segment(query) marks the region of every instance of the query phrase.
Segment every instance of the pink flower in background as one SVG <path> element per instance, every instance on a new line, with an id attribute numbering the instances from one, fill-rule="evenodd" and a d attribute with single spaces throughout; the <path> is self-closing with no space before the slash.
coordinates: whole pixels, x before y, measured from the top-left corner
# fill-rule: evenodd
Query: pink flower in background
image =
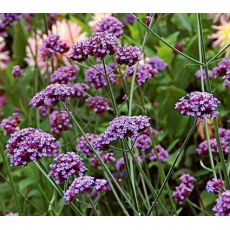
<path id="1" fill-rule="evenodd" d="M 215 28 L 216 32 L 210 35 L 209 38 L 213 40 L 213 46 L 220 46 L 218 47 L 223 48 L 228 45 L 228 44 L 230 40 L 230 22 L 229 18 L 228 20 L 221 19 L 220 21 L 220 25 L 214 25 L 213 28 L 214 30 Z M 230 56 L 230 49 L 227 49 L 225 53 L 225 57 L 229 58 Z"/>
<path id="2" fill-rule="evenodd" d="M 6 48 L 5 38 L 4 40 L 4 38 L 0 36 L 0 71 L 3 70 L 5 70 L 10 61 L 9 52 Z"/>
<path id="3" fill-rule="evenodd" d="M 86 32 L 83 32 L 81 27 L 75 22 L 74 22 L 63 20 L 59 21 L 57 21 L 54 25 L 53 23 L 51 31 L 53 34 L 57 34 L 59 35 L 61 39 L 65 40 L 68 44 L 68 45 L 72 45 L 81 40 L 85 40 L 87 36 L 86 37 Z"/>

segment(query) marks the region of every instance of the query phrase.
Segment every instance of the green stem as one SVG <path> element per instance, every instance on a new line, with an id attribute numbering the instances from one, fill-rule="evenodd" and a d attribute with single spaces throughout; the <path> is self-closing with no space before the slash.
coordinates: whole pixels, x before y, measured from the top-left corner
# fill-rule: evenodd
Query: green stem
<path id="1" fill-rule="evenodd" d="M 138 212 L 133 205 L 130 200 L 126 195 L 114 177 L 110 171 L 107 166 L 101 158 L 98 152 L 94 149 L 92 145 L 86 136 L 85 133 L 75 118 L 72 114 L 68 109 L 65 104 L 61 101 L 61 102 L 63 106 L 70 116 L 74 122 L 89 146 L 97 157 L 102 165 L 106 172 L 109 176 L 119 191 L 126 201 L 137 215 L 138 213 Z"/>
<path id="2" fill-rule="evenodd" d="M 103 60 L 103 64 L 105 75 L 106 80 L 108 87 L 111 99 L 112 99 L 112 103 L 114 112 L 117 117 L 118 113 L 115 97 L 111 86 L 111 85 L 110 81 L 109 76 L 106 72 L 106 68 L 104 58 Z"/>
<path id="3" fill-rule="evenodd" d="M 224 155 L 223 152 L 222 148 L 218 131 L 218 125 L 217 118 L 214 118 L 213 120 L 214 126 L 215 136 L 217 144 L 218 151 L 223 171 L 227 189 L 229 189 L 230 187 L 230 181 L 225 163 Z M 210 94 L 212 91 L 210 79 L 208 75 L 208 66 L 206 62 L 206 57 L 204 43 L 202 28 L 202 23 L 201 16 L 202 15 L 198 14 L 198 18 L 199 28 L 198 26 L 199 31 L 198 31 L 200 35 L 201 45 L 202 57 L 204 70 L 205 70 L 206 79 L 206 83 L 208 91 Z"/>
<path id="4" fill-rule="evenodd" d="M 130 93 L 129 100 L 129 111 L 128 115 L 131 116 L 132 114 L 132 107 L 134 91 L 136 78 L 137 73 L 138 69 L 139 61 L 135 64 L 134 72 L 132 78 Z M 148 33 L 148 31 L 151 27 L 153 21 L 153 17 L 152 16 L 149 26 L 146 26 L 146 30 L 143 41 L 141 47 L 140 53 L 142 54 L 143 50 L 144 52 L 144 47 L 147 39 Z"/>
<path id="5" fill-rule="evenodd" d="M 42 164 L 41 162 L 36 162 L 35 164 L 37 167 L 45 177 L 50 183 L 57 191 L 57 192 L 63 197 L 64 194 L 62 190 L 59 185 L 57 185 L 55 181 L 51 178 L 49 177 L 47 172 L 45 168 Z M 73 203 L 70 203 L 69 205 L 73 210 L 74 212 L 80 216 L 84 216 L 83 215 L 77 208 Z"/>
<path id="6" fill-rule="evenodd" d="M 12 187 L 12 190 L 16 205 L 19 215 L 21 213 L 21 209 L 19 200 L 17 194 L 16 190 L 16 186 L 14 182 L 13 176 L 12 176 L 10 168 L 7 157 L 6 156 L 4 152 L 4 150 L 1 142 L 0 141 L 1 153 L 3 160 L 4 163 L 6 168 L 6 171 L 8 175 L 11 187 Z"/>
<path id="7" fill-rule="evenodd" d="M 230 47 L 230 42 L 229 44 L 225 46 L 222 50 L 221 49 L 219 53 L 218 53 L 212 58 L 208 61 L 207 60 L 207 65 L 211 64 L 216 58 L 222 54 Z"/>
<path id="8" fill-rule="evenodd" d="M 132 151 L 130 151 L 130 154 L 134 162 L 141 174 L 142 174 L 145 181 L 147 185 L 151 191 L 152 194 L 156 201 L 157 199 L 161 207 L 163 212 L 164 212 L 164 215 L 169 215 L 168 211 L 166 210 L 161 201 L 157 195 L 157 194 L 151 182 L 145 173 L 140 164 L 135 157 Z M 127 145 L 129 148 L 128 142 Z"/>
<path id="9" fill-rule="evenodd" d="M 213 156 L 211 148 L 209 132 L 208 128 L 207 119 L 204 119 L 205 129 L 206 136 L 208 145 L 208 149 L 210 162 L 214 178 L 217 178 L 216 174 L 215 169 L 214 163 Z M 198 43 L 199 55 L 199 59 L 202 63 L 202 43 L 200 33 L 198 33 Z M 200 65 L 201 82 L 201 89 L 203 93 L 204 91 L 204 82 L 203 67 L 204 66 Z M 198 31 L 200 30 L 200 25 L 198 19 L 197 21 Z"/>
<path id="10" fill-rule="evenodd" d="M 153 202 L 151 207 L 149 211 L 148 210 L 148 215 L 150 215 L 156 203 L 157 199 L 159 199 L 159 196 L 160 198 L 162 192 L 166 185 L 166 184 L 171 176 L 171 175 L 176 164 L 182 152 L 182 151 L 185 147 L 193 133 L 196 127 L 196 124 L 197 120 L 196 118 L 191 129 L 190 130 L 183 143 L 177 154 L 175 159 L 172 165 L 169 170 L 168 174 L 167 174 L 165 179 L 157 195 L 157 196 Z"/>
<path id="11" fill-rule="evenodd" d="M 88 198 L 92 209 L 94 213 L 96 216 L 100 216 L 98 212 L 94 203 L 89 194 L 88 193 Z"/>
<path id="12" fill-rule="evenodd" d="M 186 58 L 191 61 L 198 64 L 204 64 L 202 63 L 201 63 L 195 59 L 194 59 L 191 57 L 185 54 L 174 47 L 167 42 L 156 33 L 152 30 L 135 15 L 133 14 L 131 15 L 135 16 L 136 20 L 143 26 L 152 34 L 160 40 L 160 41 L 173 50 Z"/>

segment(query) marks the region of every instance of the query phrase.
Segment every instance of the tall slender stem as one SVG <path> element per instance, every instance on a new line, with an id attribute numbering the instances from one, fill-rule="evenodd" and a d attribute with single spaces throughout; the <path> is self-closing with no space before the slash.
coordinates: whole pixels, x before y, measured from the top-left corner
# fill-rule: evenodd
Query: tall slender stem
<path id="1" fill-rule="evenodd" d="M 61 102 L 63 106 L 70 116 L 74 122 L 89 146 L 92 150 L 96 156 L 99 160 L 106 172 L 109 176 L 113 182 L 114 184 L 117 188 L 126 201 L 130 206 L 135 213 L 138 214 L 138 211 L 137 211 L 132 203 L 120 186 L 108 168 L 104 162 L 101 158 L 99 154 L 93 147 L 89 140 L 86 136 L 85 133 L 75 118 L 63 102 L 61 100 Z"/>
<path id="2" fill-rule="evenodd" d="M 225 163 L 225 161 L 223 151 L 220 140 L 220 138 L 218 130 L 218 125 L 217 118 L 214 118 L 213 120 L 214 126 L 215 136 L 217 144 L 218 151 L 221 163 L 227 188 L 230 188 L 230 181 Z M 203 66 L 205 71 L 206 79 L 206 83 L 208 92 L 212 93 L 211 83 L 210 79 L 208 75 L 208 66 L 206 61 L 206 57 L 204 43 L 202 27 L 202 23 L 201 16 L 202 15 L 198 14 L 199 31 L 201 43 L 202 58 L 203 62 Z"/>
<path id="3" fill-rule="evenodd" d="M 202 64 L 202 63 L 185 54 L 174 47 L 167 42 L 165 40 L 152 30 L 135 15 L 133 14 L 131 15 L 135 16 L 136 20 L 143 26 L 152 34 L 160 40 L 160 41 L 173 50 L 186 58 L 191 61 L 197 64 Z"/>
<path id="4" fill-rule="evenodd" d="M 166 178 L 163 183 L 157 195 L 157 196 L 153 202 L 151 207 L 149 211 L 148 210 L 148 215 L 150 215 L 152 211 L 152 210 L 156 204 L 157 198 L 158 200 L 169 179 L 170 178 L 174 168 L 182 152 L 182 151 L 185 147 L 193 133 L 196 127 L 196 123 L 197 121 L 195 118 L 193 125 L 185 139 L 180 149 L 179 150 L 173 163 L 169 170 L 168 175 L 167 173 Z"/>
<path id="5" fill-rule="evenodd" d="M 207 119 L 204 119 L 205 129 L 206 136 L 208 145 L 208 149 L 210 162 L 214 178 L 217 178 L 216 174 L 215 169 L 214 163 L 213 156 L 211 148 L 209 132 L 208 128 Z M 199 59 L 202 63 L 202 44 L 200 33 L 198 33 L 198 43 L 199 55 Z M 203 93 L 204 91 L 204 76 L 203 67 L 204 66 L 200 65 L 201 82 L 201 89 Z M 197 22 L 198 32 L 200 29 L 200 25 L 198 19 Z"/>
<path id="6" fill-rule="evenodd" d="M 3 147 L 1 142 L 0 140 L 0 145 L 1 149 L 0 149 L 4 164 L 6 168 L 7 176 L 8 174 L 10 184 L 12 188 L 12 190 L 14 197 L 17 209 L 19 214 L 21 213 L 21 209 L 19 200 L 17 195 L 16 188 L 13 177 L 11 173 L 11 171 L 9 165 L 8 160 L 3 149 Z"/>

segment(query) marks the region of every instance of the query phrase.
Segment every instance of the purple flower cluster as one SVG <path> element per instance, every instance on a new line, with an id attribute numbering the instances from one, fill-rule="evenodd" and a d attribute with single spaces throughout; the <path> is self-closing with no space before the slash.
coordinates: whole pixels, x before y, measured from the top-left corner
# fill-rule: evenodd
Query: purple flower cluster
<path id="1" fill-rule="evenodd" d="M 148 59 L 147 63 L 151 65 L 153 69 L 157 70 L 158 72 L 162 71 L 166 69 L 167 65 L 164 61 L 165 60 L 163 60 L 157 56 L 155 56 L 151 57 L 150 59 Z"/>
<path id="2" fill-rule="evenodd" d="M 217 107 L 220 102 L 219 100 L 215 98 L 212 94 L 205 92 L 200 92 L 196 91 L 189 94 L 184 97 L 181 98 L 176 104 L 175 108 L 183 115 L 191 116 L 196 117 L 202 120 L 206 118 L 210 119 L 215 117 L 219 114 L 216 110 Z"/>
<path id="3" fill-rule="evenodd" d="M 67 203 L 69 203 L 73 202 L 78 195 L 82 193 L 87 193 L 92 187 L 93 189 L 94 183 L 95 185 L 94 177 L 88 176 L 82 176 L 74 179 L 74 180 L 66 192 L 65 191 L 64 198 Z"/>
<path id="4" fill-rule="evenodd" d="M 113 17 L 106 17 L 97 23 L 97 32 L 106 32 L 110 33 L 115 36 L 118 37 L 120 37 L 123 33 L 123 26 L 122 22 L 120 22 L 117 18 Z"/>
<path id="5" fill-rule="evenodd" d="M 24 71 L 22 70 L 20 66 L 17 65 L 13 67 L 12 73 L 13 77 L 18 78 L 19 76 L 19 78 L 23 76 L 24 75 Z"/>
<path id="6" fill-rule="evenodd" d="M 224 181 L 221 179 L 216 179 L 214 178 L 212 179 L 207 182 L 206 189 L 209 192 L 215 194 L 221 193 L 223 191 Z"/>
<path id="7" fill-rule="evenodd" d="M 77 141 L 76 147 L 76 151 L 79 152 L 84 153 L 86 157 L 90 157 L 93 153 L 93 152 L 88 144 L 85 139 L 83 135 L 82 137 L 80 137 Z M 88 133 L 85 135 L 86 137 L 89 141 L 91 144 L 95 139 L 96 141 L 97 136 L 98 135 Z"/>
<path id="8" fill-rule="evenodd" d="M 4 130 L 4 134 L 5 136 L 9 136 L 14 133 L 14 132 L 18 130 L 18 126 L 20 123 L 20 115 L 17 113 L 13 113 L 12 116 L 9 117 L 2 120 L 0 124 L 0 127 Z"/>
<path id="9" fill-rule="evenodd" d="M 95 182 L 92 192 L 92 194 L 91 195 L 95 197 L 99 195 L 100 192 L 104 192 L 108 191 L 109 187 L 108 185 L 108 181 L 104 179 L 96 179 Z"/>
<path id="10" fill-rule="evenodd" d="M 56 136 L 59 137 L 63 131 L 65 131 L 71 128 L 72 126 L 70 121 L 69 114 L 65 111 L 53 111 L 50 116 L 49 121 L 52 133 Z"/>
<path id="11" fill-rule="evenodd" d="M 157 161 L 159 157 L 160 162 L 162 163 L 166 161 L 167 161 L 168 157 L 169 157 L 169 153 L 160 145 L 156 145 L 151 151 L 149 155 L 150 162 L 151 161 Z"/>
<path id="12" fill-rule="evenodd" d="M 183 205 L 185 200 L 189 197 L 194 187 L 195 178 L 191 176 L 188 174 L 184 174 L 179 178 L 180 182 L 179 186 L 177 186 L 175 191 L 174 191 L 172 195 L 176 203 L 180 205 Z"/>
<path id="13" fill-rule="evenodd" d="M 135 16 L 134 16 L 131 14 L 126 14 L 124 18 L 123 17 L 123 22 L 127 24 L 131 24 L 131 25 L 135 23 L 136 19 Z"/>
<path id="14" fill-rule="evenodd" d="M 230 135 L 230 131 L 229 129 L 219 128 L 218 133 L 219 131 L 221 147 L 222 147 L 224 153 L 227 154 L 229 153 L 229 147 Z M 208 144 L 207 140 L 204 140 L 204 141 L 200 143 L 197 149 L 197 153 L 200 155 L 204 155 L 208 153 Z M 213 154 L 218 155 L 218 149 L 217 142 L 215 138 L 211 138 L 213 139 L 210 139 L 210 144 L 211 150 Z"/>
<path id="15" fill-rule="evenodd" d="M 155 77 L 157 70 L 153 68 L 152 67 L 150 64 L 139 64 L 138 66 L 136 78 L 136 81 L 139 86 L 141 86 L 149 79 Z M 132 66 L 126 69 L 125 76 L 128 77 L 133 77 L 134 72 L 135 68 Z"/>
<path id="16" fill-rule="evenodd" d="M 46 117 L 48 116 L 50 111 L 49 112 L 49 107 L 44 106 L 40 106 L 39 109 L 39 114 L 40 112 L 41 116 Z"/>
<path id="17" fill-rule="evenodd" d="M 143 134 L 139 135 L 135 140 L 134 138 L 135 144 L 134 142 L 135 147 L 139 149 L 143 152 L 147 150 L 151 146 L 152 142 L 152 141 L 151 137 L 155 136 L 158 132 L 154 129 L 151 127 L 150 127 L 146 129 L 141 133 Z"/>
<path id="18" fill-rule="evenodd" d="M 125 162 L 123 157 L 122 157 L 120 158 L 116 161 L 116 162 L 115 166 L 117 170 L 117 171 L 121 171 L 124 170 L 125 166 Z"/>
<path id="19" fill-rule="evenodd" d="M 86 93 L 85 92 L 89 90 L 89 86 L 87 84 L 83 83 L 77 83 L 72 86 L 75 92 L 75 96 L 78 97 L 86 97 Z"/>
<path id="20" fill-rule="evenodd" d="M 206 75 L 204 70 L 203 69 L 202 72 L 201 71 L 201 70 L 197 70 L 195 74 L 195 77 L 198 79 L 202 78 L 201 77 L 201 73 L 203 74 L 203 79 L 206 80 Z M 214 73 L 213 75 L 213 71 L 209 70 L 208 71 L 208 77 L 211 78 L 215 78 Z"/>
<path id="21" fill-rule="evenodd" d="M 75 80 L 77 72 L 79 71 L 79 68 L 77 66 L 71 65 L 73 66 L 64 66 L 59 68 L 51 75 L 50 79 L 51 83 L 68 84 L 69 84 L 74 80 Z"/>
<path id="22" fill-rule="evenodd" d="M 113 154 L 114 153 L 108 152 L 110 153 L 101 153 L 100 156 L 104 163 L 107 164 L 111 162 L 116 160 Z M 97 156 L 94 156 L 91 160 L 90 158 L 90 162 L 91 166 L 96 167 L 100 165 L 100 164 L 99 160 Z"/>
<path id="23" fill-rule="evenodd" d="M 111 55 L 115 53 L 116 51 L 117 46 L 118 48 L 119 43 L 117 39 L 113 34 L 106 32 L 95 32 L 90 38 L 86 40 L 85 45 L 86 53 L 87 51 L 88 55 L 95 56 L 98 60 L 102 60 L 106 55 Z"/>
<path id="24" fill-rule="evenodd" d="M 54 34 L 49 34 L 48 37 L 43 40 L 42 45 L 40 50 L 43 58 L 48 57 L 52 57 L 54 56 L 56 52 L 61 54 L 66 53 L 69 49 L 69 47 L 67 43 L 58 36 L 60 35 Z"/>
<path id="25" fill-rule="evenodd" d="M 220 138 L 222 138 L 227 141 L 229 142 L 230 140 L 230 129 L 220 128 L 219 127 L 218 131 Z"/>
<path id="26" fill-rule="evenodd" d="M 50 165 L 50 171 L 49 175 L 50 177 L 54 177 L 55 181 L 59 184 L 64 183 L 70 176 L 74 176 L 78 177 L 79 176 L 83 176 L 84 174 L 87 170 L 81 158 L 78 156 L 73 152 L 66 152 L 68 153 L 61 154 L 57 156 L 54 160 L 55 161 L 54 163 Z"/>
<path id="27" fill-rule="evenodd" d="M 78 42 L 72 46 L 71 47 L 68 57 L 70 59 L 74 61 L 81 62 L 85 61 L 88 57 L 88 55 L 85 45 L 83 41 L 80 41 Z"/>
<path id="28" fill-rule="evenodd" d="M 8 26 L 12 25 L 16 20 L 18 20 L 21 15 L 21 13 L 2 13 L 1 15 L 1 19 L 2 23 Z"/>
<path id="29" fill-rule="evenodd" d="M 64 84 L 60 84 L 56 83 L 57 84 L 52 84 L 48 86 L 42 91 L 37 93 L 31 100 L 29 104 L 33 108 L 42 106 L 51 107 L 55 105 L 59 100 L 64 101 L 75 95 L 75 91 L 74 91 L 73 87 Z"/>
<path id="30" fill-rule="evenodd" d="M 224 87 L 226 88 L 230 88 L 230 67 L 229 69 L 224 77 Z"/>
<path id="31" fill-rule="evenodd" d="M 230 190 L 227 190 L 223 192 L 219 198 L 218 199 L 217 197 L 216 204 L 213 208 L 213 212 L 214 211 L 216 216 L 230 216 Z"/>
<path id="32" fill-rule="evenodd" d="M 143 152 L 150 148 L 150 147 L 152 143 L 152 141 L 149 135 L 145 134 L 142 133 L 141 135 L 136 138 L 135 143 L 136 144 L 134 144 L 136 148 L 137 148 L 141 151 Z"/>
<path id="33" fill-rule="evenodd" d="M 106 70 L 106 74 L 109 74 L 109 77 L 110 83 L 114 83 L 115 81 L 115 77 L 114 73 L 111 73 L 113 69 L 107 65 L 104 71 L 104 68 L 102 64 L 98 64 L 94 66 L 96 68 L 91 67 L 86 71 L 85 76 L 85 82 L 89 83 L 94 89 L 101 89 L 108 84 L 107 83 L 104 73 L 105 75 L 105 72 Z"/>
<path id="34" fill-rule="evenodd" d="M 117 48 L 116 53 L 115 59 L 118 64 L 124 64 L 130 66 L 134 65 L 140 58 L 141 52 L 140 53 L 140 48 L 136 46 L 129 46 L 125 45 L 125 46 Z"/>
<path id="35" fill-rule="evenodd" d="M 98 149 L 102 149 L 107 148 L 110 144 L 112 142 L 118 139 L 121 139 L 125 137 L 129 137 L 133 139 L 137 137 L 144 130 L 148 127 L 150 126 L 149 119 L 148 117 L 139 115 L 141 116 L 122 116 L 114 118 L 109 124 L 108 128 L 101 134 L 99 135 L 93 143 L 94 148 Z"/>
<path id="36" fill-rule="evenodd" d="M 213 73 L 216 77 L 220 77 L 225 75 L 228 73 L 226 72 L 230 70 L 230 59 L 225 59 L 220 62 L 218 64 L 214 69 L 213 67 Z"/>
<path id="37" fill-rule="evenodd" d="M 7 143 L 6 148 L 12 165 L 17 166 L 24 166 L 28 164 L 29 162 L 33 161 L 37 161 L 42 157 L 50 157 L 55 155 L 59 152 L 60 145 L 53 136 L 40 130 L 32 128 L 27 128 L 20 130 L 13 133 Z"/>
<path id="38" fill-rule="evenodd" d="M 87 104 L 90 109 L 93 109 L 94 112 L 101 115 L 107 112 L 110 108 L 108 104 L 109 103 L 108 99 L 103 97 L 97 96 L 93 97 L 90 97 L 86 99 Z"/>

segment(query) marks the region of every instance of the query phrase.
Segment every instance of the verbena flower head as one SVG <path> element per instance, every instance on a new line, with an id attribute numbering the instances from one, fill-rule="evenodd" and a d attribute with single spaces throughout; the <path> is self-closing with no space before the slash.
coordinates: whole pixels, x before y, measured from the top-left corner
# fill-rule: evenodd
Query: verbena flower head
<path id="1" fill-rule="evenodd" d="M 220 77 L 226 75 L 227 72 L 230 68 L 230 59 L 225 59 L 221 61 L 220 61 L 217 66 L 213 68 L 213 74 L 218 77 Z"/>
<path id="2" fill-rule="evenodd" d="M 172 195 L 176 203 L 180 205 L 183 205 L 185 201 L 190 195 L 194 187 L 195 178 L 188 174 L 183 174 L 179 179 L 180 182 L 179 186 L 177 186 L 175 191 L 174 191 Z"/>
<path id="3" fill-rule="evenodd" d="M 88 56 L 87 49 L 86 51 L 85 43 L 82 41 L 80 41 L 78 42 L 72 46 L 71 47 L 70 51 L 69 52 L 68 58 L 74 61 L 81 62 L 85 61 L 86 59 L 87 61 Z"/>
<path id="4" fill-rule="evenodd" d="M 110 108 L 108 104 L 109 103 L 108 99 L 103 97 L 97 96 L 93 97 L 90 97 L 86 99 L 87 104 L 90 109 L 93 109 L 94 112 L 101 115 L 107 112 Z"/>
<path id="5" fill-rule="evenodd" d="M 142 86 L 147 80 L 156 76 L 157 70 L 152 68 L 153 67 L 149 64 L 140 64 L 139 63 L 136 77 L 136 81 L 139 86 Z M 134 71 L 135 68 L 132 66 L 126 69 L 125 76 L 128 77 L 133 77 Z"/>
<path id="6" fill-rule="evenodd" d="M 4 130 L 4 134 L 5 136 L 9 136 L 14 133 L 14 132 L 18 130 L 18 127 L 20 123 L 20 115 L 16 113 L 13 113 L 13 115 L 9 117 L 2 120 L 0 124 L 0 127 Z"/>
<path id="7" fill-rule="evenodd" d="M 21 13 L 3 13 L 0 15 L 3 22 L 5 24 L 8 26 L 12 25 L 15 21 L 19 19 L 21 15 Z"/>
<path id="8" fill-rule="evenodd" d="M 42 41 L 42 45 L 40 50 L 43 57 L 52 57 L 54 56 L 56 52 L 61 54 L 66 53 L 69 49 L 69 47 L 67 43 L 58 36 L 60 35 L 54 34 L 49 34 L 47 38 L 46 38 Z"/>
<path id="9" fill-rule="evenodd" d="M 206 190 L 211 193 L 217 194 L 223 191 L 224 181 L 222 179 L 218 179 L 214 178 L 208 181 L 206 186 Z"/>
<path id="10" fill-rule="evenodd" d="M 83 135 L 82 137 L 80 137 L 77 141 L 76 147 L 76 151 L 80 153 L 84 153 L 86 157 L 90 157 L 93 153 L 93 152 L 85 139 Z M 90 143 L 97 138 L 97 135 L 88 133 L 85 134 L 87 135 L 85 135 L 87 139 L 88 139 Z"/>
<path id="11" fill-rule="evenodd" d="M 89 55 L 94 56 L 99 60 L 101 60 L 107 55 L 111 55 L 115 53 L 116 51 L 117 46 L 118 48 L 119 43 L 117 39 L 113 34 L 106 32 L 96 32 L 88 39 L 87 39 L 85 43 L 86 51 Z"/>
<path id="12" fill-rule="evenodd" d="M 99 149 L 106 149 L 113 141 L 124 138 L 125 137 L 129 137 L 133 139 L 137 138 L 140 133 L 148 127 L 150 126 L 149 119 L 148 117 L 139 115 L 141 116 L 122 116 L 114 118 L 109 124 L 108 128 L 93 141 L 93 144 L 94 148 Z"/>
<path id="13" fill-rule="evenodd" d="M 220 105 L 220 101 L 213 96 L 212 94 L 205 92 L 200 92 L 196 91 L 191 93 L 186 96 L 181 98 L 176 104 L 176 109 L 183 115 L 191 116 L 196 117 L 202 120 L 206 118 L 210 119 L 213 118 L 218 117 L 216 116 L 219 114 L 216 110 L 219 103 Z"/>
<path id="14" fill-rule="evenodd" d="M 59 137 L 63 131 L 65 131 L 71 128 L 72 126 L 70 121 L 69 114 L 65 111 L 53 111 L 50 115 L 49 121 L 52 133 L 56 136 Z"/>
<path id="15" fill-rule="evenodd" d="M 107 153 L 101 153 L 100 156 L 104 163 L 107 164 L 116 160 L 113 153 L 109 152 Z M 91 160 L 90 158 L 90 163 L 92 167 L 96 167 L 100 165 L 100 164 L 99 160 L 97 156 L 94 156 Z"/>
<path id="16" fill-rule="evenodd" d="M 157 56 L 155 56 L 151 57 L 150 59 L 148 59 L 147 63 L 151 65 L 153 69 L 155 69 L 160 72 L 161 71 L 165 70 L 167 66 L 167 64 L 163 61 L 165 60 L 163 60 Z"/>
<path id="17" fill-rule="evenodd" d="M 17 65 L 13 67 L 12 73 L 13 77 L 17 78 L 18 76 L 19 78 L 22 77 L 24 75 L 24 71 L 22 70 L 20 66 Z"/>
<path id="18" fill-rule="evenodd" d="M 208 144 L 207 140 L 204 140 L 204 141 L 200 143 L 197 149 L 197 153 L 200 155 L 204 155 L 208 153 Z M 217 142 L 215 138 L 211 138 L 213 139 L 210 139 L 210 142 L 211 150 L 214 155 L 218 155 L 219 151 L 218 150 Z M 229 153 L 229 141 L 227 141 L 223 138 L 220 138 L 221 147 L 222 147 L 224 153 L 227 154 Z"/>
<path id="19" fill-rule="evenodd" d="M 220 137 L 227 141 L 230 141 L 230 129 L 220 128 L 219 127 L 218 132 Z"/>
<path id="20" fill-rule="evenodd" d="M 162 163 L 166 161 L 167 161 L 168 157 L 169 157 L 169 153 L 160 145 L 156 145 L 151 151 L 149 155 L 150 162 L 151 161 L 157 161 L 158 157 L 160 161 L 161 163 L 162 161 Z"/>
<path id="21" fill-rule="evenodd" d="M 87 84 L 83 83 L 77 83 L 73 85 L 72 86 L 75 92 L 75 97 L 86 97 L 86 91 L 90 90 L 89 89 L 89 86 Z"/>
<path id="22" fill-rule="evenodd" d="M 116 162 L 115 166 L 117 170 L 118 171 L 122 171 L 125 167 L 125 162 L 123 157 L 119 158 Z"/>
<path id="23" fill-rule="evenodd" d="M 105 71 L 102 64 L 98 64 L 94 66 L 96 68 L 90 67 L 85 73 L 85 82 L 86 82 L 91 85 L 94 89 L 101 89 L 108 84 L 107 83 L 107 82 L 104 74 L 106 69 L 106 74 L 109 74 L 108 78 L 109 76 L 110 83 L 114 83 L 116 81 L 114 73 L 111 73 L 113 69 L 111 67 L 107 66 L 106 65 Z"/>
<path id="24" fill-rule="evenodd" d="M 141 52 L 140 53 L 140 48 L 136 46 L 129 46 L 125 45 L 125 46 L 117 48 L 116 53 L 115 59 L 118 64 L 124 64 L 130 66 L 134 65 L 140 58 Z"/>
<path id="25" fill-rule="evenodd" d="M 108 191 L 108 181 L 104 179 L 96 179 L 95 182 L 92 192 L 92 196 L 96 197 L 97 196 L 102 192 L 104 192 Z"/>
<path id="26" fill-rule="evenodd" d="M 206 80 L 206 75 L 205 71 L 202 70 L 202 72 L 199 70 L 197 70 L 195 74 L 195 77 L 198 79 L 202 78 L 201 77 L 201 72 L 203 75 L 203 79 Z M 213 73 L 213 71 L 209 70 L 208 71 L 208 77 L 210 78 L 214 78 L 215 77 Z"/>
<path id="27" fill-rule="evenodd" d="M 145 134 L 142 134 L 136 138 L 135 142 L 134 146 L 135 144 L 135 147 L 139 149 L 143 152 L 150 148 L 150 147 L 152 143 L 152 141 L 149 135 Z"/>
<path id="28" fill-rule="evenodd" d="M 216 216 L 230 216 L 230 190 L 227 190 L 223 192 L 219 198 L 218 199 L 217 197 L 216 204 L 213 208 L 213 212 L 214 211 Z"/>
<path id="29" fill-rule="evenodd" d="M 54 163 L 50 165 L 50 170 L 49 175 L 50 177 L 54 177 L 55 181 L 59 184 L 63 183 L 71 176 L 77 176 L 75 177 L 83 176 L 84 174 L 87 170 L 84 164 L 82 159 L 73 152 L 69 152 L 58 155 L 54 160 Z"/>
<path id="30" fill-rule="evenodd" d="M 224 77 L 224 87 L 226 88 L 230 88 L 230 67 L 229 69 Z"/>
<path id="31" fill-rule="evenodd" d="M 12 165 L 17 166 L 24 166 L 28 164 L 28 163 L 32 161 L 34 162 L 38 161 L 41 157 L 49 157 L 54 156 L 58 153 L 60 146 L 60 145 L 53 136 L 40 130 L 32 128 L 27 128 L 20 130 L 13 133 L 7 143 L 6 147 L 8 155 L 10 159 Z"/>
<path id="32" fill-rule="evenodd" d="M 60 67 L 51 75 L 50 79 L 51 83 L 68 84 L 70 84 L 76 77 L 77 72 L 78 74 L 79 68 L 77 66 L 71 65 L 73 66 L 69 65 L 71 66 L 66 66 Z"/>
<path id="33" fill-rule="evenodd" d="M 135 16 L 134 16 L 131 14 L 126 14 L 124 18 L 123 17 L 123 22 L 127 24 L 131 24 L 131 25 L 135 23 L 136 19 Z"/>
<path id="34" fill-rule="evenodd" d="M 93 188 L 94 184 L 95 184 L 94 177 L 88 176 L 82 176 L 77 178 L 72 182 L 72 183 L 68 189 L 65 193 L 64 195 L 64 199 L 67 203 L 71 203 L 72 202 L 76 199 L 78 195 L 82 193 L 86 193 L 89 192 L 90 189 Z"/>
<path id="35" fill-rule="evenodd" d="M 75 91 L 74 91 L 73 87 L 64 84 L 60 84 L 56 83 L 48 86 L 42 91 L 37 93 L 31 100 L 29 104 L 33 108 L 42 106 L 51 107 L 55 105 L 59 100 L 64 101 L 69 99 L 75 95 Z"/>
<path id="36" fill-rule="evenodd" d="M 40 106 L 39 109 L 39 114 L 40 112 L 41 116 L 46 117 L 48 116 L 50 111 L 49 108 L 49 107 L 44 106 Z"/>
<path id="37" fill-rule="evenodd" d="M 6 106 L 8 102 L 7 99 L 4 94 L 0 91 L 0 109 L 5 106 Z"/>
<path id="38" fill-rule="evenodd" d="M 176 203 L 182 206 L 187 198 L 189 197 L 193 189 L 190 189 L 192 188 L 186 186 L 185 184 L 181 183 L 179 186 L 178 185 L 172 195 Z"/>
<path id="39" fill-rule="evenodd" d="M 123 26 L 122 22 L 120 22 L 117 18 L 110 16 L 112 17 L 106 17 L 102 19 L 102 20 L 97 23 L 97 32 L 106 32 L 110 33 L 115 36 L 118 37 L 120 37 L 123 33 Z"/>
<path id="40" fill-rule="evenodd" d="M 184 175 L 180 176 L 179 181 L 184 184 L 188 187 L 191 187 L 192 189 L 194 182 L 197 180 L 189 174 L 182 174 Z"/>

